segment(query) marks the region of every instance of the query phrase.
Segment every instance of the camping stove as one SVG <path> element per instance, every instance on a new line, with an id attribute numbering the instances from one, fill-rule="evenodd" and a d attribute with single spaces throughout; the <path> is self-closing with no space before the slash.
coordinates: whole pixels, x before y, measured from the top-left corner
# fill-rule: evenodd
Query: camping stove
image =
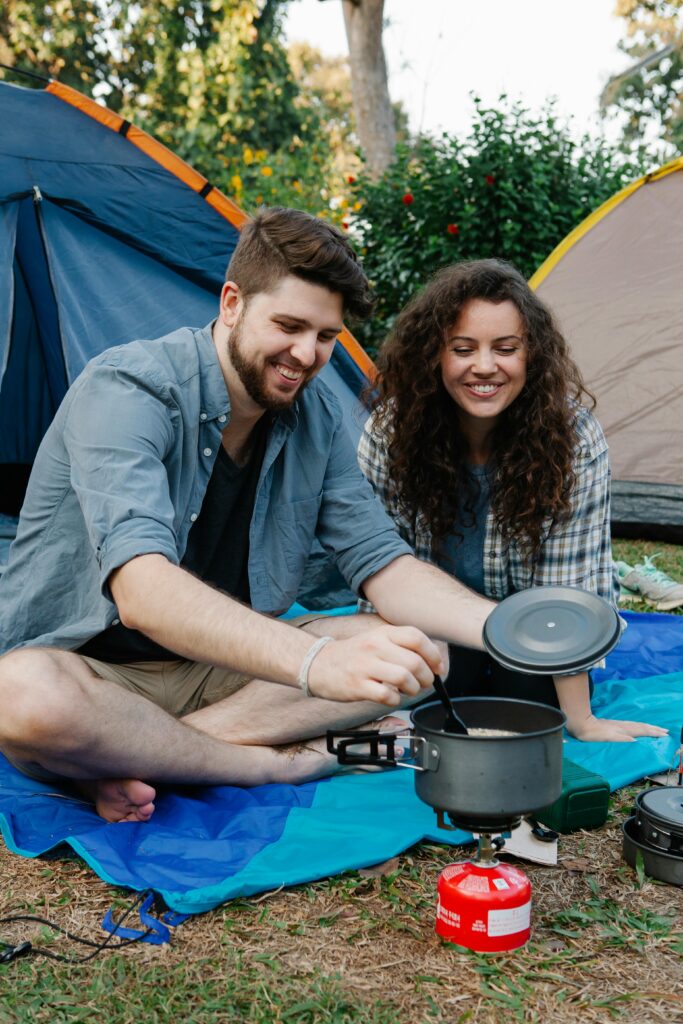
<path id="1" fill-rule="evenodd" d="M 400 766 L 414 768 L 416 796 L 435 809 L 440 828 L 460 828 L 480 834 L 478 854 L 473 860 L 452 864 L 442 872 L 438 885 L 437 932 L 444 938 L 477 951 L 513 950 L 526 943 L 530 933 L 531 885 L 517 868 L 498 863 L 495 854 L 504 840 L 491 838 L 518 826 L 522 816 L 553 804 L 562 791 L 562 733 L 566 718 L 559 709 L 535 702 L 502 698 L 474 697 L 450 699 L 442 680 L 436 678 L 435 690 L 440 700 L 419 706 L 411 712 L 412 732 L 391 735 L 375 729 L 328 733 L 328 749 L 342 764 Z M 614 647 L 620 636 L 619 618 L 613 608 L 598 596 L 574 588 L 540 587 L 513 594 L 497 605 L 484 624 L 483 645 L 498 662 L 514 670 L 544 674 L 572 674 L 594 665 Z M 405 753 L 399 761 L 394 743 L 400 739 Z"/>
<path id="2" fill-rule="evenodd" d="M 468 730 L 465 734 L 446 731 L 446 712 L 440 701 L 425 704 L 411 711 L 412 732 L 396 734 L 362 730 L 328 734 L 328 748 L 344 764 L 364 764 L 412 767 L 418 797 L 435 810 L 438 827 L 448 830 L 460 829 L 480 835 L 477 857 L 445 867 L 438 883 L 437 933 L 444 938 L 477 951 L 511 950 L 525 944 L 530 934 L 531 885 L 520 869 L 499 862 L 494 854 L 505 844 L 500 834 L 519 826 L 522 817 L 555 802 L 562 789 L 562 731 L 565 720 L 561 710 L 537 703 L 503 698 L 457 698 L 451 703 Z M 400 740 L 402 752 L 399 756 L 396 745 Z"/>
<path id="3" fill-rule="evenodd" d="M 477 952 L 494 952 L 514 950 L 524 945 L 530 937 L 531 911 L 531 885 L 526 875 L 516 867 L 499 862 L 495 854 L 504 846 L 504 838 L 480 829 L 469 817 L 465 820 L 456 815 L 448 815 L 452 824 L 446 824 L 443 812 L 436 811 L 439 826 L 447 829 L 464 828 L 478 833 L 477 853 L 474 858 L 448 865 L 441 873 L 437 887 L 436 933 L 442 938 Z M 518 818 L 511 818 L 505 831 L 515 827 L 521 822 Z"/>

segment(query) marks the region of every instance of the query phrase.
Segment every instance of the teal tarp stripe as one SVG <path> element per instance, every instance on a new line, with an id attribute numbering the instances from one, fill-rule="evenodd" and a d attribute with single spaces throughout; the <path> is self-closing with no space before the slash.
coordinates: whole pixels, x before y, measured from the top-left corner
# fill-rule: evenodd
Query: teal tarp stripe
<path id="1" fill-rule="evenodd" d="M 420 801 L 414 792 L 414 771 L 408 769 L 337 776 L 319 783 L 311 808 L 294 808 L 290 811 L 284 831 L 278 842 L 267 847 L 254 857 L 245 868 L 219 885 L 184 894 L 160 890 L 169 907 L 188 913 L 201 912 L 231 898 L 308 882 L 382 861 L 398 854 L 423 839 L 455 845 L 468 841 L 470 834 L 460 831 L 450 833 L 437 829 L 434 810 Z M 451 858 L 445 852 L 444 864 Z"/>

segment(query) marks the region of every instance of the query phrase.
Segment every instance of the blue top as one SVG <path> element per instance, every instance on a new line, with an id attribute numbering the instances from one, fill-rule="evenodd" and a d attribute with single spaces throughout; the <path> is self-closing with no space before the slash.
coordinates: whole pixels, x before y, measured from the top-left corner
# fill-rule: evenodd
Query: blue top
<path id="1" fill-rule="evenodd" d="M 35 461 L 8 566 L 0 581 L 0 652 L 30 644 L 74 649 L 114 623 L 118 616 L 106 583 L 113 570 L 139 555 L 158 552 L 177 565 L 185 552 L 189 530 L 199 513 L 230 410 L 230 402 L 209 327 L 199 329 L 183 328 L 154 341 L 137 341 L 111 349 L 92 360 L 70 388 L 42 442 Z M 368 577 L 401 555 L 411 554 L 359 469 L 337 397 L 318 378 L 309 385 L 291 409 L 277 417 L 270 432 L 259 479 L 250 531 L 249 580 L 253 608 L 278 615 L 294 603 L 314 537 L 333 555 L 342 574 L 355 592 Z"/>
<path id="2" fill-rule="evenodd" d="M 464 501 L 460 500 L 456 526 L 459 536 L 455 534 L 449 535 L 442 545 L 438 560 L 440 566 L 467 586 L 480 594 L 485 594 L 484 569 L 484 549 L 487 519 L 490 506 L 490 478 L 491 468 L 487 465 L 469 465 L 467 471 L 478 485 L 478 493 L 472 505 L 472 513 L 466 517 L 463 507 Z"/>

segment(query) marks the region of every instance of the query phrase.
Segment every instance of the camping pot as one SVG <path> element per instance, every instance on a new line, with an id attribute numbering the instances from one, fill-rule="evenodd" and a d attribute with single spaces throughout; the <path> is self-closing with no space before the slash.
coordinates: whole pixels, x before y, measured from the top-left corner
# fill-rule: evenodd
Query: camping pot
<path id="1" fill-rule="evenodd" d="M 480 832 L 498 832 L 513 827 L 522 816 L 553 803 L 560 796 L 562 784 L 562 747 L 565 716 L 559 709 L 543 704 L 515 699 L 466 697 L 453 700 L 456 712 L 468 728 L 505 731 L 508 735 L 454 734 L 444 730 L 446 711 L 439 701 L 423 704 L 411 712 L 412 734 L 361 730 L 328 733 L 328 750 L 336 755 L 341 764 L 403 766 L 415 769 L 415 790 L 421 800 L 436 809 L 439 826 L 446 828 L 444 813 L 458 827 Z M 397 740 L 407 746 L 409 752 L 399 760 L 394 752 Z M 370 753 L 354 752 L 353 747 L 363 743 L 370 746 Z"/>
<path id="2" fill-rule="evenodd" d="M 670 786 L 646 790 L 637 795 L 635 802 L 635 817 L 640 842 L 683 857 L 683 786 Z"/>
<path id="3" fill-rule="evenodd" d="M 636 797 L 634 814 L 623 825 L 623 857 L 632 867 L 637 868 L 640 860 L 645 874 L 660 881 L 683 887 L 683 787 L 677 786 L 645 790 Z"/>

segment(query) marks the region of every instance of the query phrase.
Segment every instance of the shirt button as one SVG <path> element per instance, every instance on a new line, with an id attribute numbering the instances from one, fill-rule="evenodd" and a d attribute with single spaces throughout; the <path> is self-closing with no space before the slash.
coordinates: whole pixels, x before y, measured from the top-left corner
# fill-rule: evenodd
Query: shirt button
<path id="1" fill-rule="evenodd" d="M 218 417 L 219 422 L 223 423 L 224 422 L 225 422 L 227 418 L 226 415 L 222 414 Z"/>
<path id="2" fill-rule="evenodd" d="M 112 621 L 112 626 L 116 626 L 120 624 L 120 619 L 118 618 L 114 618 Z"/>
<path id="3" fill-rule="evenodd" d="M 200 415 L 200 419 L 201 421 L 205 421 L 207 419 L 207 415 L 205 412 L 201 412 Z"/>
<path id="4" fill-rule="evenodd" d="M 190 518 L 191 522 L 195 522 L 197 519 L 198 518 L 198 514 L 196 513 L 192 513 L 190 516 Z"/>
<path id="5" fill-rule="evenodd" d="M 212 454 L 212 449 L 207 447 L 203 450 L 203 454 L 208 457 Z"/>

